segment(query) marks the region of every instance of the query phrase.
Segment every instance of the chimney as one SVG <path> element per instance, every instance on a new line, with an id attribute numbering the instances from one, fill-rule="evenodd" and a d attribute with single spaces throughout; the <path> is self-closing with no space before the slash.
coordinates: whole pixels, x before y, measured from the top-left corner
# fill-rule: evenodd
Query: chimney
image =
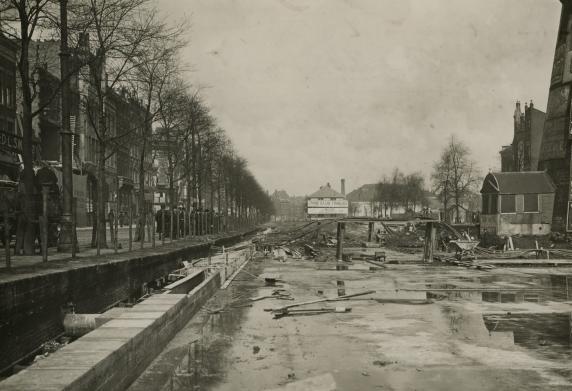
<path id="1" fill-rule="evenodd" d="M 342 178 L 341 181 L 341 194 L 345 196 L 345 179 Z"/>
<path id="2" fill-rule="evenodd" d="M 521 108 L 520 101 L 517 101 L 513 117 L 516 125 L 519 125 L 520 123 L 522 113 Z"/>

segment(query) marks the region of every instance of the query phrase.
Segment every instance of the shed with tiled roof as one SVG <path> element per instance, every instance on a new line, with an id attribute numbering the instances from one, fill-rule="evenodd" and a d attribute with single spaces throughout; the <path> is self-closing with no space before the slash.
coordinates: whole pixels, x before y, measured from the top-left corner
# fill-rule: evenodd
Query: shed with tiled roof
<path id="1" fill-rule="evenodd" d="M 550 233 L 554 203 L 555 186 L 549 175 L 542 171 L 529 171 L 527 172 L 511 172 L 489 173 L 484 179 L 481 190 L 482 200 L 481 233 L 493 233 L 499 235 L 544 235 Z"/>

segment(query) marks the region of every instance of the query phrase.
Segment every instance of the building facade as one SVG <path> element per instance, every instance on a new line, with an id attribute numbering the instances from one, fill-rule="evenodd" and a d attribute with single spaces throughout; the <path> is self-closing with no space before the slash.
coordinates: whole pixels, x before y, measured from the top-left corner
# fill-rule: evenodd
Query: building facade
<path id="1" fill-rule="evenodd" d="M 139 212 L 140 207 L 137 202 L 137 194 L 140 190 L 138 173 L 141 153 L 143 146 L 143 133 L 145 128 L 150 129 L 151 125 L 145 122 L 145 110 L 140 102 L 125 90 L 117 91 L 107 88 L 105 103 L 105 113 L 108 141 L 106 147 L 108 158 L 105 163 L 104 195 L 106 203 L 106 214 L 112 209 L 127 215 L 131 205 L 135 217 Z M 95 93 L 91 76 L 94 71 L 80 59 L 90 55 L 88 39 L 84 36 L 80 41 L 80 46 L 71 49 L 70 66 L 77 73 L 70 78 L 70 129 L 73 133 L 72 139 L 73 165 L 73 193 L 76 200 L 76 221 L 79 226 L 91 225 L 95 219 L 95 208 L 97 200 L 97 165 L 100 142 L 97 136 L 98 116 L 94 109 Z M 58 186 L 62 184 L 61 147 L 61 94 L 59 40 L 33 41 L 30 47 L 31 66 L 35 69 L 38 93 L 31 109 L 39 113 L 33 118 L 34 135 L 38 138 L 40 148 L 35 160 L 38 167 L 51 167 L 58 180 Z M 141 209 L 150 210 L 152 202 L 152 153 L 151 146 L 147 145 L 144 162 L 146 203 Z"/>
<path id="2" fill-rule="evenodd" d="M 481 190 L 482 202 L 482 211 L 480 225 L 481 234 L 510 235 L 545 235 L 551 233 L 551 226 L 554 201 L 555 186 L 547 173 L 536 171 L 528 172 L 490 173 L 484 178 Z"/>
<path id="3" fill-rule="evenodd" d="M 511 146 L 504 146 L 500 152 L 501 158 L 501 172 L 524 171 L 534 171 L 538 170 L 543 131 L 544 131 L 545 113 L 535 108 L 533 102 L 525 103 L 524 113 L 521 108 L 521 103 L 517 100 L 513 117 L 513 138 Z"/>
<path id="4" fill-rule="evenodd" d="M 328 182 L 325 186 L 321 186 L 319 190 L 309 196 L 306 203 L 307 207 L 306 212 L 309 219 L 314 220 L 342 217 L 348 216 L 348 202 L 344 195 L 332 189 Z"/>
<path id="5" fill-rule="evenodd" d="M 571 165 L 571 153 L 570 140 L 572 135 L 571 118 L 572 58 L 572 0 L 561 0 L 562 6 L 561 15 L 550 82 L 545 125 L 542 138 L 538 169 L 547 171 L 556 186 L 552 224 L 552 230 L 562 232 L 572 232 L 572 225 L 567 217 L 569 210 L 572 206 L 572 200 L 570 188 L 572 184 Z"/>
<path id="6" fill-rule="evenodd" d="M 17 181 L 19 170 L 19 161 L 18 154 L 22 154 L 22 140 L 20 136 L 16 134 L 16 64 L 17 46 L 8 39 L 0 34 L 0 180 Z"/>

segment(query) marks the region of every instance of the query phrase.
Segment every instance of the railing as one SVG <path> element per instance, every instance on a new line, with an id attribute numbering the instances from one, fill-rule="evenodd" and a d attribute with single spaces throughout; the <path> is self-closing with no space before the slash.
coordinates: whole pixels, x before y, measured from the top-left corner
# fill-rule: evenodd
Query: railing
<path id="1" fill-rule="evenodd" d="M 97 231 L 94 236 L 93 227 L 75 228 L 77 254 L 60 252 L 56 250 L 58 234 L 53 232 L 58 226 L 50 219 L 44 219 L 44 215 L 49 213 L 49 208 L 44 200 L 41 214 L 37 220 L 32 221 L 38 234 L 34 244 L 34 255 L 23 255 L 20 237 L 22 236 L 21 220 L 22 216 L 6 211 L 0 214 L 0 246 L 4 247 L 0 254 L 4 255 L 6 269 L 22 266 L 30 266 L 41 261 L 75 259 L 73 258 L 115 253 L 120 253 L 151 248 L 181 240 L 192 240 L 202 243 L 229 233 L 250 229 L 263 222 L 261 218 L 240 218 L 221 215 L 211 212 L 187 212 L 179 209 L 173 213 L 161 212 L 148 214 L 144 220 L 142 229 L 138 218 L 134 217 L 132 209 L 127 215 L 115 213 L 106 216 L 105 239 L 98 247 Z"/>
<path id="2" fill-rule="evenodd" d="M 225 284 L 230 281 L 241 267 L 252 258 L 256 247 L 252 244 L 248 244 L 246 247 L 236 250 L 225 250 L 220 254 L 213 255 L 195 260 L 191 262 L 183 261 L 185 267 L 174 271 L 169 275 L 169 279 L 174 279 L 183 277 L 194 273 L 198 270 L 205 270 L 209 273 L 220 272 L 222 288 L 226 288 Z"/>

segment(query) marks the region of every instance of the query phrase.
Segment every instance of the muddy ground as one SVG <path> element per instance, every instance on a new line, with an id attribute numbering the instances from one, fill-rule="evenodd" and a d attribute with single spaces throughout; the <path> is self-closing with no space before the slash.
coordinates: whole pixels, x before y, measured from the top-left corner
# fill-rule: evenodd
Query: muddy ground
<path id="1" fill-rule="evenodd" d="M 131 390 L 270 390 L 275 389 L 364 390 L 572 390 L 571 342 L 572 270 L 560 268 L 546 269 L 497 269 L 485 271 L 447 266 L 405 265 L 388 265 L 383 269 L 371 271 L 370 264 L 355 260 L 346 271 L 336 271 L 333 254 L 329 262 L 287 258 L 285 262 L 260 256 L 251 261 L 228 288 L 217 293 L 201 311 L 169 345 L 133 386 Z M 338 296 L 337 280 L 344 281 L 346 294 L 375 289 L 374 294 L 341 302 L 313 304 L 302 308 L 351 307 L 351 312 L 288 316 L 277 319 L 263 310 L 297 302 Z M 277 288 L 291 294 L 295 301 L 268 299 L 251 302 L 247 299 L 271 294 Z M 267 287 L 262 279 L 253 277 L 263 273 L 277 273 L 284 282 L 277 287 Z M 388 260 L 401 255 L 387 249 Z M 296 382 L 314 381 L 311 388 Z"/>

